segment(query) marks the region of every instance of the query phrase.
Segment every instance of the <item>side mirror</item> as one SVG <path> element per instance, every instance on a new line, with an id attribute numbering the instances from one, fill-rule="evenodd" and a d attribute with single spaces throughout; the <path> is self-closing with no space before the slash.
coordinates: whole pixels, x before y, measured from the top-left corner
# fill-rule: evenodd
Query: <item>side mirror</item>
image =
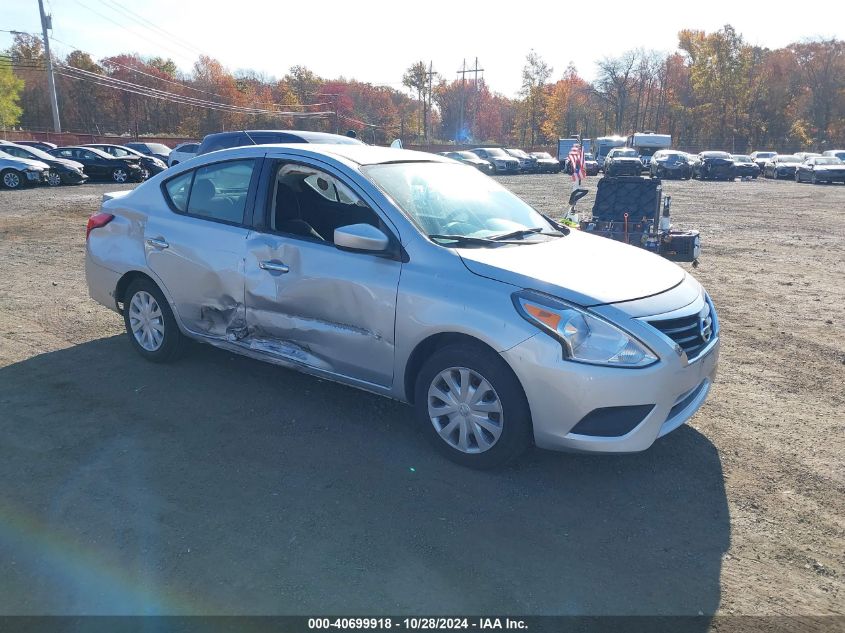
<path id="1" fill-rule="evenodd" d="M 355 224 L 336 228 L 333 235 L 334 243 L 338 248 L 361 252 L 365 252 L 378 253 L 383 252 L 389 247 L 389 239 L 380 229 L 368 224 Z"/>

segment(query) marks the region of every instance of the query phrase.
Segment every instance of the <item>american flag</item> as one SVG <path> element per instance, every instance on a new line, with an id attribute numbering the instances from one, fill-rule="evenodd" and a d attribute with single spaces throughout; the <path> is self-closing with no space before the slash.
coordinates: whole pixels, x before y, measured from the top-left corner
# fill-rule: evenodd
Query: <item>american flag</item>
<path id="1" fill-rule="evenodd" d="M 585 163 L 583 147 L 580 143 L 576 143 L 571 149 L 568 155 L 568 159 L 572 168 L 572 179 L 579 182 L 586 177 Z"/>

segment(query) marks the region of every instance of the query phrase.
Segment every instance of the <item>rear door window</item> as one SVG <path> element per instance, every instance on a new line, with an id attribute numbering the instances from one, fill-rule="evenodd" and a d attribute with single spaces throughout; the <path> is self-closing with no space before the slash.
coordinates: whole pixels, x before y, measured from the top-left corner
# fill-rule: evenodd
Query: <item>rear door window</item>
<path id="1" fill-rule="evenodd" d="M 182 213 L 187 212 L 187 207 L 191 184 L 193 179 L 194 171 L 189 171 L 167 181 L 165 184 L 166 195 L 172 207 Z"/>
<path id="2" fill-rule="evenodd" d="M 225 222 L 241 224 L 243 220 L 247 196 L 254 169 L 255 159 L 247 159 L 212 164 L 196 169 L 188 200 L 187 214 Z"/>

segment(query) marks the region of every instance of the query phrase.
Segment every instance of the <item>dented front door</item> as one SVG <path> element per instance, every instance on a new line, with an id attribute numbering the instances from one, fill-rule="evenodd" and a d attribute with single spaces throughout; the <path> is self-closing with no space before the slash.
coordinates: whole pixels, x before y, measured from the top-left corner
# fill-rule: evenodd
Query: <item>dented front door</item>
<path id="1" fill-rule="evenodd" d="M 145 227 L 145 246 L 148 266 L 165 286 L 185 327 L 194 332 L 220 339 L 236 340 L 245 328 L 243 272 L 245 246 L 248 229 L 195 217 L 168 214 L 161 217 L 151 217 Z"/>
<path id="2" fill-rule="evenodd" d="M 313 242 L 280 235 L 255 232 L 247 240 L 245 267 L 245 294 L 248 342 L 252 349 L 324 371 L 381 386 L 391 386 L 393 377 L 395 309 L 401 265 L 398 261 L 370 254 L 341 251 L 330 244 Z"/>

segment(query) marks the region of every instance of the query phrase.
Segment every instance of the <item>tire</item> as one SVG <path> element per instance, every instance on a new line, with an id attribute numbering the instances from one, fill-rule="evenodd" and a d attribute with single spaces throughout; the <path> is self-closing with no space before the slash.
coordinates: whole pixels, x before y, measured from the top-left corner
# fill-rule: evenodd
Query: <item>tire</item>
<path id="1" fill-rule="evenodd" d="M 111 177 L 112 181 L 118 183 L 122 184 L 128 182 L 129 178 L 129 175 L 127 170 L 123 168 L 116 168 L 111 172 Z"/>
<path id="2" fill-rule="evenodd" d="M 48 171 L 47 184 L 52 187 L 59 186 L 62 184 L 61 177 L 59 173 L 53 170 Z"/>
<path id="3" fill-rule="evenodd" d="M 0 181 L 2 181 L 3 187 L 9 189 L 21 189 L 24 183 L 24 179 L 19 172 L 13 169 L 8 169 L 0 173 Z"/>
<path id="4" fill-rule="evenodd" d="M 482 469 L 494 468 L 515 459 L 527 450 L 532 442 L 532 428 L 530 411 L 523 389 L 512 370 L 499 354 L 480 345 L 456 344 L 439 349 L 426 360 L 417 377 L 415 388 L 415 415 L 427 436 L 437 450 L 456 463 L 473 468 Z M 454 403 L 452 417 L 436 414 L 436 407 L 447 407 Z M 474 386 L 473 395 L 461 396 L 465 389 L 454 389 L 463 384 Z M 482 379 L 489 387 L 477 400 L 474 396 L 481 385 Z M 449 376 L 454 386 L 451 390 L 444 376 Z M 483 421 L 484 427 L 470 418 Z M 465 449 L 459 448 L 462 441 Z"/>
<path id="5" fill-rule="evenodd" d="M 131 283 L 124 297 L 124 307 L 123 312 L 125 328 L 130 341 L 137 352 L 144 358 L 152 362 L 162 363 L 171 362 L 179 358 L 185 350 L 188 340 L 180 331 L 169 305 L 160 289 L 150 279 L 140 278 Z M 151 327 L 144 327 L 144 319 Z M 132 328 L 139 325 L 138 333 Z M 145 315 L 145 305 L 149 310 Z M 160 333 L 160 338 L 156 335 L 156 331 Z"/>

